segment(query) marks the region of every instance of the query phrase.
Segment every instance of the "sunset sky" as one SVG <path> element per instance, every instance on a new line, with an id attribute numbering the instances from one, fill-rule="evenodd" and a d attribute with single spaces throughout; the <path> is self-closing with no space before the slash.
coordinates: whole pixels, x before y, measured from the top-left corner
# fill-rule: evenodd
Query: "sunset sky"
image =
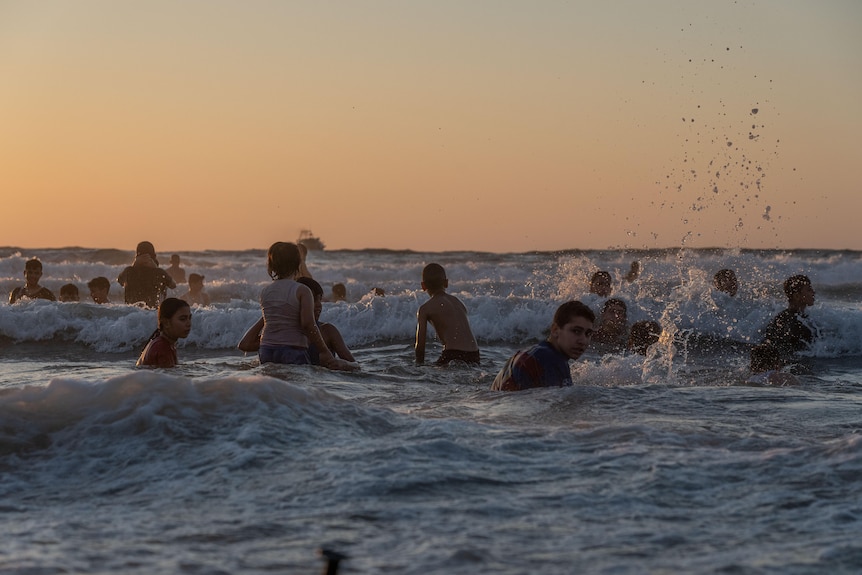
<path id="1" fill-rule="evenodd" d="M 266 248 L 275 240 L 295 240 L 301 228 L 311 228 L 332 249 L 374 248 L 511 252 L 578 248 L 699 246 L 862 249 L 859 218 L 862 207 L 862 1 L 836 0 L 628 0 L 230 1 L 0 1 L 0 245 L 31 248 L 74 246 L 132 249 L 140 239 L 151 240 L 160 251 Z"/>

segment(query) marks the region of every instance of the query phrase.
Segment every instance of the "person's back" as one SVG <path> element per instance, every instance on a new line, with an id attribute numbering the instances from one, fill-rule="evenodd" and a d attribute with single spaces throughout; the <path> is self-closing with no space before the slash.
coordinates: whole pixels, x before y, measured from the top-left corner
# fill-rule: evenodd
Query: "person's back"
<path id="1" fill-rule="evenodd" d="M 148 307 L 157 308 L 166 295 L 168 288 L 175 288 L 176 284 L 169 274 L 159 267 L 154 248 L 150 242 L 140 242 L 137 247 L 135 260 L 132 265 L 124 269 L 118 277 L 118 282 L 125 288 L 124 299 L 127 304 L 143 303 Z"/>
<path id="2" fill-rule="evenodd" d="M 445 292 L 448 284 L 444 269 L 438 264 L 428 264 L 422 272 L 422 288 L 430 294 L 430 299 L 421 305 L 417 313 L 417 328 L 415 350 L 417 364 L 424 364 L 425 348 L 427 336 L 427 323 L 431 324 L 444 347 L 441 357 L 436 361 L 437 365 L 444 365 L 456 360 L 476 364 L 480 362 L 479 348 L 471 329 L 465 305 L 456 297 Z"/>
<path id="3" fill-rule="evenodd" d="M 747 385 L 763 386 L 767 385 L 776 386 L 799 385 L 799 381 L 793 374 L 781 371 L 784 365 L 781 350 L 770 344 L 766 343 L 753 347 L 750 352 L 750 363 L 749 368 L 751 372 L 746 381 Z"/>

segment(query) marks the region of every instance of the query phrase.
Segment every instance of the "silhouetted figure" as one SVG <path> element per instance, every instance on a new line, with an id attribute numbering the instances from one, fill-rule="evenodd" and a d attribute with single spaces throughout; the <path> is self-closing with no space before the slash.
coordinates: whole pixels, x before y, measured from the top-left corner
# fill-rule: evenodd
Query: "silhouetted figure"
<path id="1" fill-rule="evenodd" d="M 87 285 L 90 291 L 90 296 L 95 303 L 100 304 L 104 304 L 111 303 L 109 297 L 110 285 L 110 281 L 105 277 L 100 276 L 92 279 Z"/>
<path id="2" fill-rule="evenodd" d="M 176 283 L 166 271 L 160 268 L 153 245 L 147 241 L 142 241 L 137 246 L 135 259 L 132 265 L 124 269 L 118 277 L 118 282 L 125 288 L 124 299 L 127 304 L 142 303 L 148 307 L 157 308 L 166 295 L 167 289 L 176 287 Z"/>
<path id="3" fill-rule="evenodd" d="M 633 261 L 630 266 L 630 270 L 626 274 L 624 277 L 625 281 L 629 282 L 633 282 L 639 277 L 641 270 L 641 265 L 639 261 Z"/>
<path id="4" fill-rule="evenodd" d="M 771 321 L 764 330 L 762 343 L 772 344 L 785 358 L 795 353 L 805 349 L 813 342 L 814 334 L 810 326 L 799 318 L 806 318 L 805 309 L 815 303 L 815 292 L 808 277 L 804 275 L 796 275 L 787 279 L 784 283 L 784 291 L 788 299 L 788 307 Z"/>
<path id="5" fill-rule="evenodd" d="M 597 271 L 592 275 L 590 285 L 589 293 L 598 295 L 602 297 L 607 297 L 611 295 L 612 291 L 612 279 L 610 273 L 606 271 Z"/>
<path id="6" fill-rule="evenodd" d="M 641 355 L 646 355 L 649 347 L 658 342 L 662 331 L 660 324 L 652 320 L 643 320 L 634 323 L 630 329 L 627 347 L 630 352 Z"/>
<path id="7" fill-rule="evenodd" d="M 738 281 L 735 272 L 731 269 L 721 269 L 713 276 L 713 284 L 716 290 L 723 292 L 731 296 L 736 296 L 738 289 Z"/>
<path id="8" fill-rule="evenodd" d="M 78 287 L 75 284 L 69 283 L 62 285 L 59 291 L 59 302 L 80 302 L 80 296 Z"/>
<path id="9" fill-rule="evenodd" d="M 44 299 L 52 301 L 56 301 L 54 294 L 48 289 L 40 285 L 39 282 L 43 274 L 43 270 L 42 263 L 36 258 L 26 261 L 24 271 L 25 285 L 13 289 L 10 294 L 9 303 L 12 304 L 21 299 Z"/>
<path id="10" fill-rule="evenodd" d="M 167 272 L 177 284 L 186 283 L 186 272 L 180 265 L 180 256 L 177 254 L 173 254 L 170 259 L 170 266 L 166 270 Z"/>

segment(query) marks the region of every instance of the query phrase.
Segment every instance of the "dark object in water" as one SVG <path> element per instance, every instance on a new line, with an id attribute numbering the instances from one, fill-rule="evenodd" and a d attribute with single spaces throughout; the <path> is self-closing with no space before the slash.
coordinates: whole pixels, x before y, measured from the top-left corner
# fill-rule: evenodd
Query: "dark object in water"
<path id="1" fill-rule="evenodd" d="M 340 561 L 348 558 L 347 556 L 330 549 L 321 548 L 319 551 L 320 555 L 327 559 L 327 565 L 323 572 L 324 575 L 336 575 Z"/>
<path id="2" fill-rule="evenodd" d="M 306 248 L 311 251 L 322 251 L 325 249 L 325 245 L 319 237 L 313 235 L 312 230 L 305 229 L 301 231 L 296 243 L 305 245 Z"/>

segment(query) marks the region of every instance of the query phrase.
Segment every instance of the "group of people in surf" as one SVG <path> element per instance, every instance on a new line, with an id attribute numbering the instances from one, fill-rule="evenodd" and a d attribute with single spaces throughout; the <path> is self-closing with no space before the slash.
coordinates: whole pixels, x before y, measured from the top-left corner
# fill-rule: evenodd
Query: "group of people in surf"
<path id="1" fill-rule="evenodd" d="M 261 318 L 244 333 L 237 346 L 243 352 L 257 352 L 261 363 L 314 364 L 336 370 L 354 371 L 360 368 L 336 326 L 320 322 L 324 290 L 307 269 L 303 244 L 276 242 L 267 251 L 267 270 L 272 280 L 260 293 Z M 516 391 L 539 387 L 560 387 L 573 385 L 569 362 L 582 356 L 591 344 L 646 355 L 648 349 L 659 341 L 662 331 L 660 323 L 649 319 L 627 326 L 627 306 L 621 298 L 611 298 L 612 278 L 608 271 L 596 271 L 590 280 L 590 293 L 609 298 L 603 303 L 599 316 L 582 301 L 566 301 L 555 310 L 546 339 L 513 354 L 496 375 L 491 390 Z M 182 298 L 165 297 L 166 291 L 185 279 L 185 271 L 179 267 L 179 256 L 172 256 L 172 266 L 166 270 L 160 269 L 153 244 L 147 241 L 138 243 L 134 263 L 123 270 L 117 280 L 125 289 L 125 301 L 157 308 L 158 326 L 137 361 L 137 366 L 170 367 L 177 365 L 176 342 L 190 334 L 192 317 L 190 305 L 210 302 L 201 296 L 203 276 L 189 274 L 190 291 Z M 785 368 L 797 353 L 811 345 L 816 335 L 806 320 L 806 308 L 814 304 L 815 292 L 808 276 L 794 274 L 783 283 L 788 306 L 762 330 L 762 341 L 750 349 L 750 385 L 786 385 L 798 382 Z M 434 365 L 443 366 L 455 362 L 478 366 L 481 353 L 469 321 L 467 308 L 461 300 L 447 292 L 448 280 L 444 267 L 432 262 L 422 270 L 421 286 L 430 298 L 418 308 L 414 350 L 416 363 L 423 365 L 429 324 L 444 348 Z M 23 298 L 55 300 L 53 293 L 38 284 L 42 274 L 42 263 L 35 258 L 25 263 L 26 284 L 11 291 L 10 304 Z M 714 289 L 735 297 L 739 286 L 734 270 L 722 269 L 713 276 Z M 107 304 L 110 282 L 105 278 L 94 278 L 88 285 L 94 302 Z M 640 272 L 640 262 L 634 262 L 624 279 L 635 282 Z M 193 291 L 191 277 L 196 276 Z"/>

